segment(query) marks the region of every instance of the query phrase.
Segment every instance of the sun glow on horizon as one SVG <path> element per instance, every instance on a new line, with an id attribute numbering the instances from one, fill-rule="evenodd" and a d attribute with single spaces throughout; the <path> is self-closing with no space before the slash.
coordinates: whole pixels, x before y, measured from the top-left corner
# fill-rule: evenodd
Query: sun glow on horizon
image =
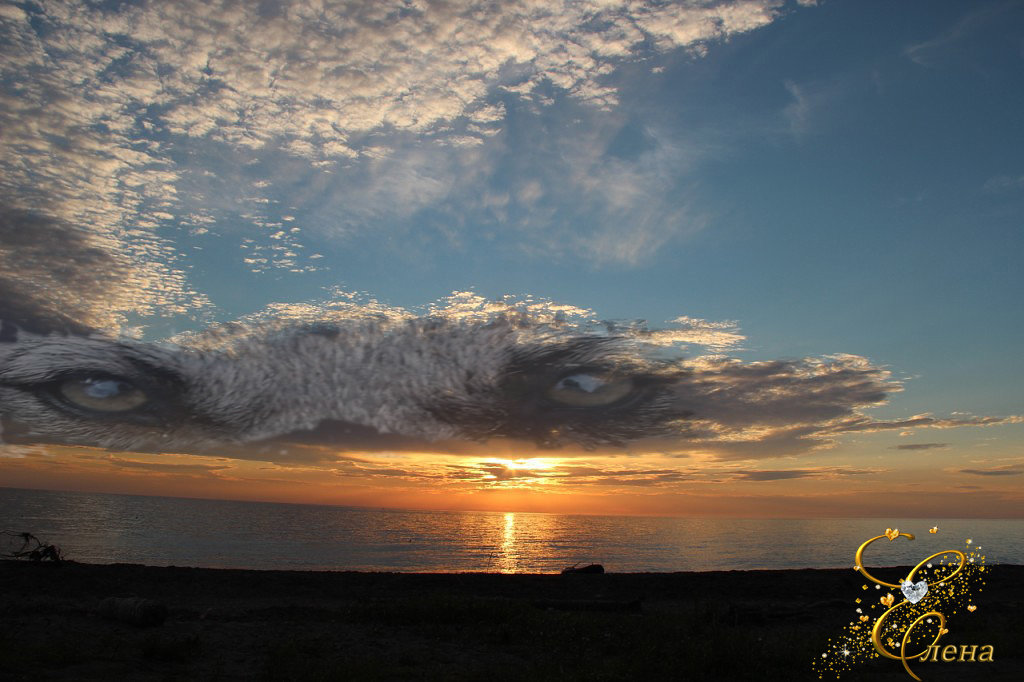
<path id="1" fill-rule="evenodd" d="M 513 460 L 492 458 L 490 461 L 512 470 L 546 470 L 554 468 L 559 463 L 554 460 L 547 458 L 528 458 Z"/>
<path id="2" fill-rule="evenodd" d="M 555 468 L 562 463 L 558 460 L 546 458 L 533 458 L 505 459 L 492 457 L 486 460 L 484 466 L 491 472 L 483 476 L 483 480 L 489 485 L 496 485 L 507 488 L 532 488 L 538 484 L 549 484 L 554 483 L 553 476 Z"/>

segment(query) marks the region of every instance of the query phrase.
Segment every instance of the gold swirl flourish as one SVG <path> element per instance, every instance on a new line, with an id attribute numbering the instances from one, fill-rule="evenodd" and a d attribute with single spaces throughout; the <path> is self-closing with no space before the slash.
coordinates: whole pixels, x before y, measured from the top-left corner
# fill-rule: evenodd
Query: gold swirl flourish
<path id="1" fill-rule="evenodd" d="M 930 611 L 920 616 L 908 626 L 901 643 L 900 655 L 900 659 L 904 668 L 910 676 L 919 682 L 921 682 L 921 678 L 916 675 L 910 668 L 908 664 L 908 659 L 917 658 L 925 654 L 929 650 L 930 646 L 934 646 L 941 637 L 945 626 L 945 616 L 941 613 L 937 611 Z M 914 628 L 927 618 L 934 616 L 938 617 L 939 623 L 938 632 L 930 644 L 926 646 L 925 651 L 915 655 L 907 656 L 905 652 L 909 637 Z M 881 644 L 876 642 L 876 648 Z"/>
<path id="2" fill-rule="evenodd" d="M 887 651 L 881 641 L 881 636 L 886 618 L 898 609 L 910 603 L 907 599 L 887 609 L 876 621 L 872 631 L 872 641 L 876 649 L 882 656 L 895 660 L 900 660 L 909 675 L 920 682 L 921 678 L 911 671 L 907 661 L 924 655 L 941 637 L 945 628 L 945 616 L 938 611 L 930 611 L 918 617 L 907 628 L 903 636 L 898 656 Z M 935 637 L 923 652 L 907 656 L 906 649 L 912 630 L 929 617 L 937 617 L 939 621 L 938 631 Z M 962 572 L 967 562 L 965 553 L 955 550 L 946 550 L 930 555 L 917 564 L 908 574 L 904 581 L 911 582 L 918 571 L 930 560 L 946 554 L 956 554 L 959 558 L 959 565 L 950 575 L 936 578 L 936 582 L 946 582 L 954 579 Z M 863 566 L 863 553 L 870 544 L 881 539 L 895 539 L 883 534 L 865 541 L 858 549 L 855 556 L 857 570 L 869 580 L 877 584 L 900 590 L 902 586 L 898 584 L 887 583 L 872 576 Z M 904 537 L 914 541 L 915 535 L 907 533 L 899 533 L 897 537 Z"/>

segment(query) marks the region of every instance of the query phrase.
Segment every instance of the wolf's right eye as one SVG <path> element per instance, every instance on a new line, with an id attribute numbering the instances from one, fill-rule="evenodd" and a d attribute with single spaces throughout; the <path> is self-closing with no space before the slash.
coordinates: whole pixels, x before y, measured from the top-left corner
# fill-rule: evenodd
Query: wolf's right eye
<path id="1" fill-rule="evenodd" d="M 100 412 L 125 412 L 141 406 L 148 402 L 148 397 L 144 392 L 129 382 L 119 378 L 100 376 L 70 379 L 59 384 L 58 391 L 61 397 L 75 406 L 89 410 Z"/>
<path id="2" fill-rule="evenodd" d="M 600 407 L 610 405 L 619 401 L 631 394 L 634 388 L 632 380 L 627 377 L 617 377 L 610 375 L 591 373 L 578 373 L 563 378 L 547 391 L 548 398 L 564 405 L 575 407 Z"/>

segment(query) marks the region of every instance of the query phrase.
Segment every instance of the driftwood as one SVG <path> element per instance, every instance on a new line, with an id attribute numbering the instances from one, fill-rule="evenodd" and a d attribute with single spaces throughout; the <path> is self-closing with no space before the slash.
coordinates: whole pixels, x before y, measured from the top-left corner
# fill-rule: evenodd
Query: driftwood
<path id="1" fill-rule="evenodd" d="M 0 557 L 17 559 L 24 558 L 34 562 L 49 561 L 57 564 L 65 558 L 60 547 L 42 541 L 32 534 L 27 532 L 3 531 L 3 535 L 21 542 L 21 547 L 0 554 Z"/>
<path id="2" fill-rule="evenodd" d="M 133 597 L 128 598 L 108 597 L 100 602 L 98 609 L 99 614 L 107 618 L 121 622 L 142 627 L 162 625 L 167 616 L 167 607 L 162 603 L 148 599 Z"/>

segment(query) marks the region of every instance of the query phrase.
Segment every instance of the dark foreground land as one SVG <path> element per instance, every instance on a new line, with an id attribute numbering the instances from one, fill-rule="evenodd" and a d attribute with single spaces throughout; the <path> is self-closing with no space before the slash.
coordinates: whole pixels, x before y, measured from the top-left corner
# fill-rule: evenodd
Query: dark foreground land
<path id="1" fill-rule="evenodd" d="M 853 618 L 853 603 L 865 581 L 851 569 L 653 574 L 547 575 L 338 573 L 224 570 L 120 565 L 56 564 L 0 561 L 0 679 L 27 680 L 696 680 L 818 680 L 810 664 Z M 915 663 L 914 669 L 926 682 L 946 680 L 1024 681 L 1024 566 L 990 566 L 983 592 L 973 599 L 978 611 L 957 615 L 942 643 L 993 644 L 995 662 Z M 100 603 L 106 597 L 142 597 L 166 604 L 167 618 L 161 625 L 141 626 L 100 616 Z M 897 661 L 875 659 L 842 676 L 844 680 L 912 680 Z M 907 569 L 878 569 L 877 575 L 904 575 Z"/>

